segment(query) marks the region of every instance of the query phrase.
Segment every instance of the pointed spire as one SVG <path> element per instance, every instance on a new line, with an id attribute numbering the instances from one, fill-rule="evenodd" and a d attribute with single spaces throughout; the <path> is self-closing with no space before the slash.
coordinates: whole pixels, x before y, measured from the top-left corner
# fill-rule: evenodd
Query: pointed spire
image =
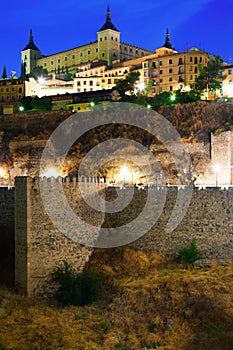
<path id="1" fill-rule="evenodd" d="M 169 32 L 167 27 L 166 34 L 165 44 L 162 46 L 170 49 L 174 49 L 170 41 L 170 37 Z"/>
<path id="2" fill-rule="evenodd" d="M 111 16 L 110 7 L 108 4 L 106 16 L 106 21 L 104 25 L 103 25 L 99 31 L 101 31 L 109 29 L 113 30 L 118 31 L 116 27 L 114 25 L 111 20 Z"/>
<path id="3" fill-rule="evenodd" d="M 29 40 L 28 44 L 26 46 L 23 50 L 23 51 L 26 50 L 30 49 L 33 50 L 40 51 L 34 43 L 32 31 L 32 29 L 30 29 Z"/>
<path id="4" fill-rule="evenodd" d="M 5 79 L 3 80 L 7 79 L 7 76 L 6 67 L 4 64 L 2 75 L 2 79 Z"/>
<path id="5" fill-rule="evenodd" d="M 32 29 L 30 28 L 29 42 L 33 43 L 33 38 Z"/>
<path id="6" fill-rule="evenodd" d="M 111 22 L 111 15 L 110 10 L 110 6 L 108 5 L 106 17 L 106 22 Z"/>

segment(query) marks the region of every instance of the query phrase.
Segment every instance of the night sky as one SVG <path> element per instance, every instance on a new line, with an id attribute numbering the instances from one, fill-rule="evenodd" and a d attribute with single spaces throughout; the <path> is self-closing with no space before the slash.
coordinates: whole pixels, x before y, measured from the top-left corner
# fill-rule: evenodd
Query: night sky
<path id="1" fill-rule="evenodd" d="M 9 0 L 1 3 L 1 10 L 0 31 L 1 35 L 0 76 L 1 77 L 4 64 L 6 65 L 8 77 L 13 70 L 18 76 L 20 72 L 21 57 L 20 53 L 28 41 L 30 27 L 33 31 L 34 42 L 44 55 L 47 55 L 73 48 L 96 40 L 96 33 L 105 21 L 106 10 L 109 3 L 113 22 L 121 34 L 121 41 L 140 46 L 147 49 L 153 50 L 164 45 L 166 28 L 169 29 L 172 44 L 178 52 L 193 47 L 197 47 L 211 53 L 220 55 L 224 61 L 232 63 L 233 55 L 233 23 L 232 19 L 233 7 L 233 0 L 131 0 L 91 1 L 67 0 L 63 1 L 51 0 L 43 0 L 39 2 L 28 0 L 21 1 L 17 0 Z"/>

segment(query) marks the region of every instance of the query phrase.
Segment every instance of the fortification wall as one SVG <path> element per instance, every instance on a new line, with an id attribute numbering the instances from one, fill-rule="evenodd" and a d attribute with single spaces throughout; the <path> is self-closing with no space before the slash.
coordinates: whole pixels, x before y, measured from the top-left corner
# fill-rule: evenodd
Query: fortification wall
<path id="1" fill-rule="evenodd" d="M 216 135 L 211 134 L 211 152 L 212 164 L 218 164 L 220 168 L 217 174 L 214 175 L 216 179 L 213 181 L 217 181 L 220 184 L 233 184 L 233 155 L 232 157 L 233 149 L 233 131 L 226 131 Z"/>
<path id="2" fill-rule="evenodd" d="M 129 205 L 120 212 L 112 214 L 104 213 L 104 207 L 97 211 L 93 209 L 83 200 L 80 186 L 81 178 L 78 183 L 76 178 L 56 179 L 44 179 L 42 183 L 45 197 L 51 199 L 50 205 L 57 215 L 58 224 L 53 223 L 46 212 L 41 197 L 41 185 L 38 178 L 18 177 L 15 182 L 15 189 L 10 190 L 4 189 L 0 190 L 1 224 L 14 223 L 14 211 L 15 213 L 15 285 L 18 292 L 27 294 L 28 296 L 49 294 L 53 288 L 49 282 L 52 270 L 66 260 L 76 268 L 81 271 L 93 252 L 93 248 L 89 248 L 69 237 L 71 219 L 65 210 L 60 213 L 59 208 L 63 207 L 63 198 L 59 198 L 53 188 L 60 183 L 72 212 L 90 225 L 83 228 L 82 225 L 77 225 L 77 233 L 84 237 L 93 236 L 97 238 L 102 224 L 105 220 L 105 227 L 121 226 L 132 221 L 141 213 L 147 200 L 147 190 L 135 190 L 133 198 Z M 161 189 L 153 188 L 155 201 L 149 206 L 149 210 L 136 227 L 136 231 L 145 225 L 145 220 L 157 213 L 164 197 L 166 202 L 162 206 L 162 212 L 158 219 L 148 232 L 131 244 L 136 249 L 151 251 L 164 255 L 177 255 L 178 248 L 189 245 L 194 236 L 197 240 L 198 247 L 202 252 L 207 261 L 222 264 L 232 264 L 233 258 L 233 190 L 221 190 L 217 188 L 210 188 L 203 190 L 194 189 L 189 207 L 183 219 L 172 232 L 167 232 L 166 227 L 176 202 L 178 189 L 174 187 Z M 97 191 L 103 191 L 101 184 L 96 183 L 93 178 L 84 184 L 87 195 L 91 201 Z M 116 199 L 116 189 L 108 189 L 105 193 L 107 200 Z M 125 235 L 135 236 L 135 232 L 128 230 Z M 61 232 L 59 223 L 62 223 L 65 234 Z M 180 189 L 181 192 L 185 198 L 185 189 Z M 177 206 L 182 209 L 184 202 Z M 125 196 L 128 189 L 123 189 Z M 108 239 L 105 234 L 104 239 Z"/>
<path id="3" fill-rule="evenodd" d="M 0 283 L 3 283 L 11 287 L 14 285 L 14 189 L 0 188 Z"/>
<path id="4" fill-rule="evenodd" d="M 176 255 L 180 247 L 188 246 L 194 236 L 197 240 L 198 248 L 202 251 L 204 256 L 208 262 L 213 262 L 221 264 L 228 264 L 233 262 L 233 190 L 223 191 L 216 188 L 210 188 L 203 190 L 194 189 L 192 196 L 191 201 L 185 216 L 175 229 L 171 233 L 166 232 L 166 226 L 169 220 L 177 198 L 177 188 L 170 187 L 164 194 L 165 190 L 161 190 L 152 189 L 157 192 L 155 195 L 156 200 L 154 204 L 150 206 L 149 210 L 143 218 L 147 221 L 151 214 L 158 213 L 158 208 L 163 199 L 166 194 L 166 203 L 163 207 L 163 211 L 155 225 L 144 235 L 131 245 L 135 248 L 154 252 L 164 255 Z M 145 204 L 147 195 L 145 191 L 137 191 L 130 206 L 117 215 L 111 214 L 106 215 L 106 219 L 111 222 L 124 224 L 130 222 L 139 215 Z M 178 209 L 182 209 L 183 204 L 181 202 Z M 181 190 L 185 197 L 185 190 Z M 142 220 L 142 227 L 146 222 Z M 109 193 L 109 198 L 114 195 Z M 128 232 L 129 235 L 135 233 L 133 232 Z M 179 219 L 177 215 L 177 223 Z"/>
<path id="5" fill-rule="evenodd" d="M 69 238 L 58 229 L 52 222 L 46 212 L 41 198 L 40 191 L 39 180 L 26 177 L 17 177 L 15 183 L 15 221 L 15 257 L 16 261 L 15 278 L 16 290 L 21 293 L 24 293 L 30 296 L 35 295 L 43 295 L 51 292 L 52 286 L 49 282 L 53 269 L 61 264 L 64 259 L 70 263 L 77 269 L 81 271 L 92 253 L 93 249 L 82 245 Z M 96 211 L 88 207 L 86 203 L 81 198 L 80 190 L 76 179 L 64 181 L 60 178 L 57 180 L 50 181 L 46 179 L 43 180 L 43 190 L 50 199 L 52 198 L 52 205 L 58 214 L 58 220 L 61 220 L 68 232 L 70 224 L 66 214 L 59 218 L 59 207 L 63 206 L 62 201 L 58 198 L 53 190 L 59 181 L 68 199 L 69 204 L 74 212 L 85 220 L 91 223 L 91 227 L 90 232 L 83 232 L 83 235 L 98 233 L 99 228 L 104 219 L 103 214 Z M 91 187 L 99 188 L 99 183 L 93 183 Z M 78 233 L 81 228 L 77 226 Z"/>

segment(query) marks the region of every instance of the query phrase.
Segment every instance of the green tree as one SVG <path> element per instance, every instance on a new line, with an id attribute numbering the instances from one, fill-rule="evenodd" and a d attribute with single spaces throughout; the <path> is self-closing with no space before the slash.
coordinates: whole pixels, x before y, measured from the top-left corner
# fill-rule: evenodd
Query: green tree
<path id="1" fill-rule="evenodd" d="M 203 259 L 203 257 L 201 253 L 197 247 L 196 239 L 194 238 L 193 238 L 189 247 L 185 248 L 179 248 L 179 254 L 177 260 L 178 262 L 188 264 L 186 265 L 190 265 L 193 267 L 195 262 L 199 260 Z"/>
<path id="2" fill-rule="evenodd" d="M 44 77 L 44 78 L 48 77 L 48 73 L 47 69 L 44 69 L 44 68 L 40 66 L 37 66 L 33 68 L 29 75 L 29 77 L 32 77 L 36 79 L 36 80 L 40 77 Z"/>
<path id="3" fill-rule="evenodd" d="M 126 79 L 120 79 L 116 82 L 115 89 L 116 90 L 117 90 L 121 97 L 122 98 L 124 98 L 127 92 L 129 92 L 131 96 L 132 95 L 133 95 L 135 87 L 135 83 L 138 81 L 140 74 L 139 72 L 131 72 L 124 78 Z"/>
<path id="4" fill-rule="evenodd" d="M 26 70 L 26 66 L 25 62 L 22 62 L 21 65 L 21 71 L 20 78 L 23 79 L 27 78 Z"/>
<path id="5" fill-rule="evenodd" d="M 40 97 L 36 97 L 26 96 L 22 98 L 20 102 L 25 111 L 31 111 L 29 110 L 37 111 L 35 110 L 46 111 L 51 110 L 51 98 L 46 96 L 39 98 Z"/>
<path id="6" fill-rule="evenodd" d="M 156 94 L 151 101 L 152 105 L 155 109 L 157 109 L 161 106 L 165 106 L 173 103 L 171 96 L 174 95 L 170 92 L 165 91 L 159 94 Z"/>
<path id="7" fill-rule="evenodd" d="M 3 68 L 2 79 L 7 79 L 6 65 L 5 67 L 5 64 Z"/>
<path id="8" fill-rule="evenodd" d="M 55 300 L 62 306 L 76 305 L 80 305 L 80 306 L 92 303 L 94 301 L 98 298 L 100 290 L 102 279 L 99 274 L 98 274 L 92 270 L 85 268 L 82 273 L 78 273 L 67 261 L 63 261 L 63 265 L 56 267 L 52 273 L 52 282 L 58 283 L 58 289 L 55 291 L 54 296 Z"/>
<path id="9" fill-rule="evenodd" d="M 221 86 L 221 84 L 225 77 L 224 76 L 220 77 L 220 71 L 223 69 L 224 65 L 223 61 L 219 56 L 211 55 L 209 59 L 207 66 L 199 65 L 199 74 L 196 78 L 194 84 L 191 85 L 192 88 L 197 91 L 202 91 L 206 90 L 209 91 L 219 89 Z"/>
<path id="10" fill-rule="evenodd" d="M 184 104 L 194 102 L 200 100 L 201 96 L 201 92 L 199 91 L 192 90 L 188 91 L 177 90 L 175 93 L 175 102 L 177 103 Z"/>

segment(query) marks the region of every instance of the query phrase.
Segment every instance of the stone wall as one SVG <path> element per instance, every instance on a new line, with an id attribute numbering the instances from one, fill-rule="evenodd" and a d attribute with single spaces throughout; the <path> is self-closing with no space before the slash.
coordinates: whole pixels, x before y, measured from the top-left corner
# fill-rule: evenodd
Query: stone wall
<path id="1" fill-rule="evenodd" d="M 162 255 L 176 255 L 180 247 L 188 246 L 193 238 L 197 239 L 198 248 L 202 251 L 204 256 L 208 262 L 213 262 L 221 264 L 228 264 L 233 262 L 233 190 L 224 191 L 214 188 L 210 188 L 203 190 L 195 189 L 192 194 L 191 202 L 183 219 L 171 233 L 167 232 L 166 226 L 173 210 L 177 196 L 177 188 L 169 187 L 166 194 L 163 189 L 157 190 L 154 188 L 156 200 L 144 217 L 145 221 L 141 220 L 141 225 L 143 226 L 152 213 L 158 214 L 160 203 L 161 203 L 163 210 L 158 220 L 150 230 L 131 245 L 137 249 L 152 251 Z M 147 197 L 147 191 L 136 191 L 134 195 L 133 201 L 130 206 L 117 215 L 111 214 L 106 215 L 106 219 L 112 224 L 124 224 L 130 222 L 137 217 L 144 207 Z M 164 196 L 167 198 L 164 207 L 162 203 Z M 183 195 L 185 195 L 185 189 L 180 189 Z M 182 209 L 183 204 L 181 202 L 178 209 Z M 136 232 L 128 232 L 128 236 Z M 113 195 L 110 192 L 109 199 Z"/>
<path id="2" fill-rule="evenodd" d="M 87 261 L 92 253 L 93 249 L 79 244 L 61 232 L 51 221 L 45 210 L 41 199 L 39 181 L 28 177 L 17 177 L 15 183 L 15 257 L 16 261 L 15 276 L 15 285 L 18 292 L 27 294 L 28 296 L 49 294 L 53 287 L 49 282 L 53 269 L 61 264 L 64 259 L 70 263 L 77 269 L 81 271 Z M 43 189 L 52 200 L 55 210 L 64 205 L 53 192 L 54 187 L 58 182 L 62 184 L 62 187 L 70 205 L 75 213 L 91 223 L 91 234 L 99 229 L 103 220 L 103 214 L 89 208 L 81 198 L 78 182 L 74 179 L 65 181 L 60 178 L 58 180 L 50 181 L 46 179 L 43 180 Z M 61 219 L 63 223 L 67 221 L 66 214 Z M 94 187 L 99 188 L 99 183 L 92 183 Z M 69 229 L 69 222 L 67 222 L 67 233 Z M 82 230 L 78 226 L 77 231 Z M 88 232 L 83 232 L 84 236 Z"/>
<path id="3" fill-rule="evenodd" d="M 38 178 L 18 177 L 15 182 L 15 190 L 0 189 L 1 227 L 10 227 L 10 236 L 1 235 L 4 245 L 8 238 L 13 236 L 14 214 L 15 212 L 15 286 L 17 291 L 32 296 L 48 295 L 54 289 L 49 282 L 52 270 L 66 260 L 81 271 L 93 252 L 93 248 L 80 243 L 80 238 L 77 243 L 70 234 L 70 225 L 71 221 L 65 209 L 61 213 L 58 208 L 63 208 L 64 200 L 57 195 L 54 188 L 59 184 L 64 192 L 68 204 L 75 216 L 78 216 L 90 226 L 83 228 L 81 224 L 77 226 L 77 234 L 82 237 L 98 237 L 101 226 L 110 227 L 118 226 L 129 223 L 141 213 L 147 200 L 147 190 L 135 190 L 132 201 L 125 209 L 115 214 L 104 214 L 104 207 L 97 211 L 93 209 L 83 200 L 80 185 L 84 185 L 89 200 L 91 201 L 96 192 L 104 190 L 93 178 L 83 184 L 82 179 L 72 178 L 44 179 L 40 184 Z M 175 187 L 159 188 L 150 188 L 154 196 L 154 202 L 149 206 L 149 210 L 134 230 L 138 230 L 145 225 L 145 221 L 150 217 L 159 213 L 159 205 L 163 202 L 161 214 L 153 226 L 144 235 L 133 242 L 131 246 L 137 249 L 152 251 L 162 255 L 176 255 L 180 247 L 188 246 L 193 238 L 197 239 L 198 248 L 202 251 L 207 263 L 232 264 L 233 258 L 233 190 L 221 190 L 217 188 L 210 188 L 203 190 L 194 189 L 188 209 L 183 219 L 172 232 L 167 232 L 166 227 L 177 199 L 178 191 L 185 196 L 185 189 L 179 189 Z M 52 222 L 44 207 L 46 197 L 51 199 L 50 205 L 57 215 L 57 220 Z M 116 199 L 117 193 L 115 188 L 105 190 L 107 200 Z M 135 231 L 128 229 L 125 234 L 134 237 Z M 43 203 L 41 197 L 41 188 L 44 192 Z M 180 203 L 178 213 L 185 203 Z M 128 189 L 121 189 L 125 196 Z M 3 260 L 3 268 L 9 268 Z M 64 231 L 59 229 L 62 222 Z M 108 238 L 105 233 L 104 240 Z"/>
<path id="4" fill-rule="evenodd" d="M 219 169 L 216 174 L 213 174 L 214 178 L 214 182 L 216 182 L 220 185 L 222 184 L 226 184 L 230 185 L 233 184 L 233 155 L 232 157 L 233 151 L 233 131 L 225 131 L 215 135 L 211 133 L 211 154 L 212 164 L 219 164 Z"/>
<path id="5" fill-rule="evenodd" d="M 10 287 L 14 286 L 14 189 L 2 188 L 0 190 L 0 283 L 3 283 Z"/>

